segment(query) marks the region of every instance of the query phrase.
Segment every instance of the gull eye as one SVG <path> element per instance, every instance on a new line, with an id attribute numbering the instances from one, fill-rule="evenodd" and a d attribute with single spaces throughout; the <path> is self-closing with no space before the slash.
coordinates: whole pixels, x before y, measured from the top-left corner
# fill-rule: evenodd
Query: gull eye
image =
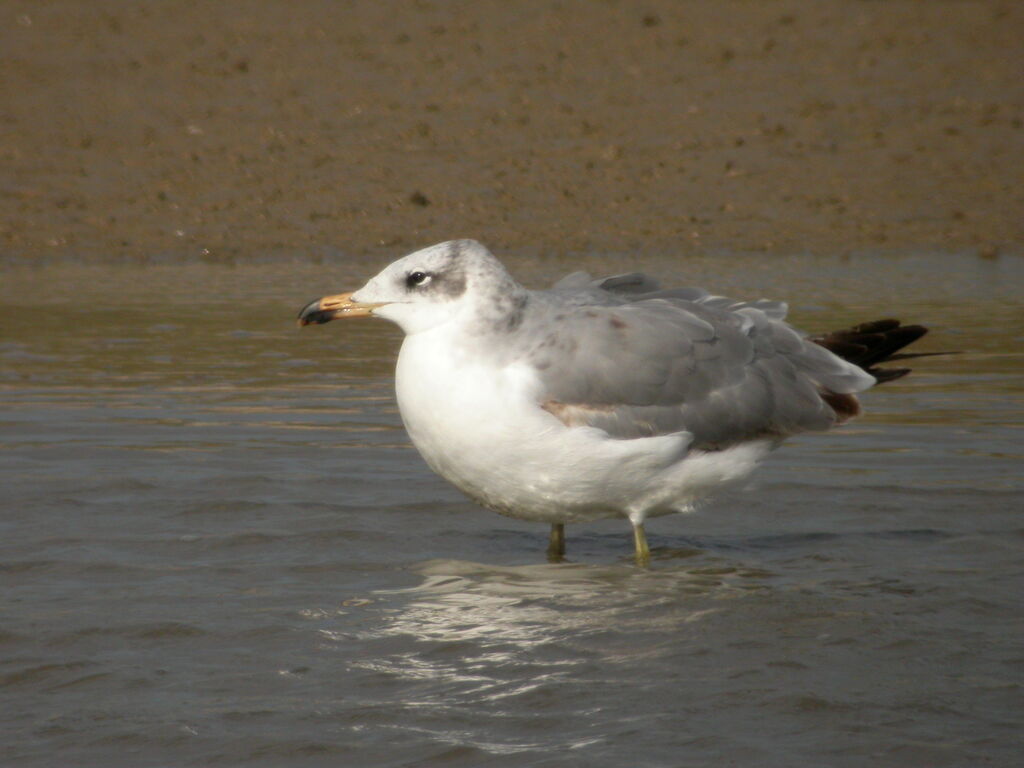
<path id="1" fill-rule="evenodd" d="M 407 287 L 411 288 L 422 285 L 429 281 L 430 275 L 421 271 L 415 271 L 408 274 L 406 281 Z"/>

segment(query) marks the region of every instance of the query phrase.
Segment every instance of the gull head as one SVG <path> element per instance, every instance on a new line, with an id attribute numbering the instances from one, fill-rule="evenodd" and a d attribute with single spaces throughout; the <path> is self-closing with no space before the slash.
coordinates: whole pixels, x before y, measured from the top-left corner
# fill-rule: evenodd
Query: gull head
<path id="1" fill-rule="evenodd" d="M 487 297 L 519 289 L 501 264 L 483 245 L 473 240 L 454 240 L 431 246 L 408 255 L 394 262 L 356 291 L 323 297 L 310 303 L 299 312 L 298 321 L 300 325 L 329 322 L 334 319 L 376 316 L 396 322 L 408 335 L 429 330 L 470 310 Z"/>

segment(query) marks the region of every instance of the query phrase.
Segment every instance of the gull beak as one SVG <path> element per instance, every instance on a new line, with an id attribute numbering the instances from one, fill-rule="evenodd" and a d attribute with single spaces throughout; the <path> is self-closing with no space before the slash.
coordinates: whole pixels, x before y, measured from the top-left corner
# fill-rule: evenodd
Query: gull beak
<path id="1" fill-rule="evenodd" d="M 365 303 L 351 300 L 352 292 L 326 296 L 311 302 L 300 311 L 297 320 L 299 325 L 303 326 L 315 323 L 322 324 L 337 318 L 368 317 L 378 307 L 382 306 L 387 302 L 375 303 Z"/>

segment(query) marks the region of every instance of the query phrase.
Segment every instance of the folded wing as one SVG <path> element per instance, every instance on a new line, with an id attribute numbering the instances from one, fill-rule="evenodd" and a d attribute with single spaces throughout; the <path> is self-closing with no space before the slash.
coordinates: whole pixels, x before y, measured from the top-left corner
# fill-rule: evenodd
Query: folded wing
<path id="1" fill-rule="evenodd" d="M 781 302 L 738 302 L 695 289 L 655 290 L 656 283 L 642 275 L 624 275 L 593 283 L 576 274 L 561 282 L 549 293 L 534 294 L 550 330 L 528 354 L 543 384 L 542 406 L 567 424 L 595 426 L 620 439 L 688 431 L 697 447 L 714 449 L 761 437 L 781 437 L 801 431 L 826 429 L 849 414 L 849 407 L 835 408 L 836 395 L 851 395 L 876 383 L 868 373 L 801 335 L 784 322 L 787 307 Z"/>

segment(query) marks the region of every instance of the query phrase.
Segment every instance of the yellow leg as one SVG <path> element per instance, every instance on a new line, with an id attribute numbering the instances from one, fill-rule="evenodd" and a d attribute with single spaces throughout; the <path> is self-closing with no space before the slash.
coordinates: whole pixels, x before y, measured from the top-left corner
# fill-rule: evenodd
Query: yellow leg
<path id="1" fill-rule="evenodd" d="M 552 523 L 551 528 L 548 550 L 547 551 L 548 559 L 553 562 L 557 562 L 561 560 L 565 553 L 565 545 L 564 524 L 560 523 Z"/>
<path id="2" fill-rule="evenodd" d="M 635 548 L 635 556 L 637 565 L 643 567 L 648 567 L 650 563 L 650 553 L 642 521 L 637 523 L 633 522 L 633 529 Z"/>

